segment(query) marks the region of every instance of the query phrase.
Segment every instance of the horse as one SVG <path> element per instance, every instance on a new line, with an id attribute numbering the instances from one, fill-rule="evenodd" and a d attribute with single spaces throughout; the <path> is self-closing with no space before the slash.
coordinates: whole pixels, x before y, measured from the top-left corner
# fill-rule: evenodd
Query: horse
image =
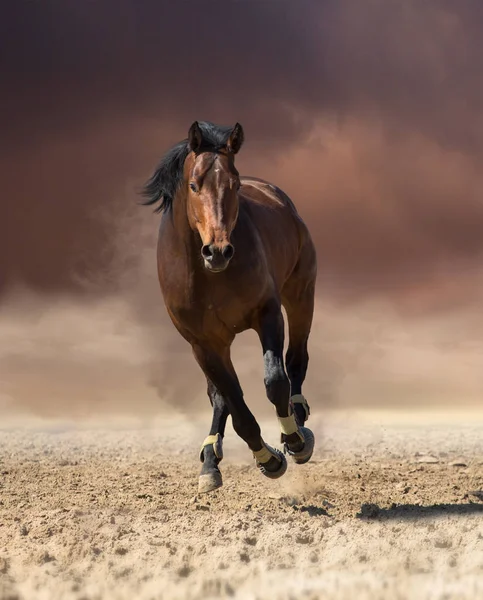
<path id="1" fill-rule="evenodd" d="M 222 477 L 219 465 L 223 457 L 223 441 L 227 419 L 230 414 L 234 431 L 246 442 L 262 475 L 272 479 L 280 478 L 287 470 L 286 453 L 297 464 L 308 463 L 313 453 L 315 441 L 313 432 L 304 425 L 310 414 L 310 408 L 302 390 L 308 367 L 308 341 L 313 318 L 317 263 L 316 251 L 310 233 L 291 199 L 280 188 L 260 178 L 241 176 L 235 166 L 235 158 L 244 143 L 245 133 L 239 122 L 233 127 L 219 126 L 207 121 L 195 121 L 188 130 L 188 137 L 167 151 L 153 174 L 141 188 L 142 205 L 154 205 L 155 212 L 162 213 L 157 244 L 157 268 L 160 287 L 168 314 L 177 331 L 191 346 L 194 357 L 206 377 L 208 395 L 213 412 L 210 432 L 201 445 L 199 457 L 202 464 L 198 482 L 198 494 L 210 492 L 222 486 Z M 266 395 L 275 408 L 280 427 L 283 452 L 267 444 L 262 437 L 259 424 L 247 405 L 229 353 L 236 335 L 249 329 L 256 330 L 262 346 Z M 287 314 L 289 341 L 284 363 L 284 321 L 282 306 Z"/>

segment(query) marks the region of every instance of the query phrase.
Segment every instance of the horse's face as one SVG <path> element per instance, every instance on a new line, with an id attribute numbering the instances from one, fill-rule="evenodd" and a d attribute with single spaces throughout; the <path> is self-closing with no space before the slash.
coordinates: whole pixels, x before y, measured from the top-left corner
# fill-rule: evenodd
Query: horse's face
<path id="1" fill-rule="evenodd" d="M 239 174 L 234 165 L 234 157 L 243 142 L 243 131 L 240 125 L 236 125 L 231 134 L 226 147 L 217 153 L 202 150 L 202 140 L 198 125 L 194 123 L 190 130 L 189 143 L 192 151 L 186 160 L 187 200 L 188 219 L 193 230 L 197 230 L 201 239 L 201 255 L 206 269 L 212 272 L 220 272 L 226 269 L 236 250 L 229 239 L 237 221 L 239 208 L 238 191 L 240 184 Z"/>

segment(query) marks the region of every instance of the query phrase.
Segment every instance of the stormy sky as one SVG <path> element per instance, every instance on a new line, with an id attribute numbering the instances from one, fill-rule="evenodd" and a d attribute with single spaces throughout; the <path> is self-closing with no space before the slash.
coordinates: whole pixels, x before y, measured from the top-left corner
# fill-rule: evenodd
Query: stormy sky
<path id="1" fill-rule="evenodd" d="M 480 167 L 483 150 L 483 78 L 481 74 L 483 7 L 480 1 L 338 0 L 184 0 L 177 2 L 146 0 L 45 0 L 38 2 L 17 0 L 5 6 L 0 24 L 0 68 L 2 75 L 0 102 L 1 150 L 0 295 L 20 281 L 36 291 L 56 294 L 89 292 L 102 295 L 118 289 L 123 270 L 137 270 L 145 248 L 153 252 L 158 217 L 135 205 L 137 191 L 168 146 L 185 137 L 192 120 L 205 119 L 224 124 L 242 122 L 247 141 L 237 161 L 240 172 L 267 178 L 286 189 L 308 221 L 319 252 L 320 278 L 326 293 L 350 302 L 378 293 L 427 309 L 471 302 L 483 249 L 483 180 Z"/>
<path id="2" fill-rule="evenodd" d="M 153 415 L 164 405 L 171 412 L 208 406 L 203 376 L 164 311 L 156 277 L 155 248 L 159 216 L 138 204 L 137 192 L 169 146 L 184 138 L 193 120 L 209 120 L 222 124 L 243 123 L 246 142 L 236 161 L 241 173 L 266 178 L 287 191 L 308 223 L 318 249 L 319 287 L 311 345 L 311 364 L 305 392 L 318 406 L 411 406 L 480 403 L 483 278 L 480 267 L 483 256 L 483 74 L 483 4 L 476 0 L 51 0 L 4 2 L 0 24 L 0 207 L 0 381 L 0 408 L 37 414 L 80 415 L 127 410 Z M 245 333 L 234 350 L 234 361 L 249 401 L 259 400 L 255 411 L 272 409 L 264 399 L 262 365 L 258 340 Z"/>

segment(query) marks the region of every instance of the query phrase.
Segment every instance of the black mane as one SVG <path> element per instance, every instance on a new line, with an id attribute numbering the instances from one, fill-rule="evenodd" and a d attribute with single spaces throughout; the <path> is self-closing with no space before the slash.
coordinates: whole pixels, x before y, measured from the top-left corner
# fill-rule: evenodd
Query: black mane
<path id="1" fill-rule="evenodd" d="M 157 213 L 170 210 L 173 200 L 183 180 L 184 163 L 190 151 L 188 139 L 184 139 L 169 150 L 162 159 L 153 175 L 143 187 L 141 194 L 146 200 L 141 204 L 151 205 L 161 202 L 155 209 Z M 197 122 L 202 132 L 202 142 L 198 153 L 205 152 L 218 152 L 225 147 L 232 131 L 232 127 L 219 126 L 209 122 Z"/>

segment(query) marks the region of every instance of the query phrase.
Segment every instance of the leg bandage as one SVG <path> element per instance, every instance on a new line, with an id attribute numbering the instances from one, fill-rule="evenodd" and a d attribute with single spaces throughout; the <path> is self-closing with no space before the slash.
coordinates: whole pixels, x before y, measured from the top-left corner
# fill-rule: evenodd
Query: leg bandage
<path id="1" fill-rule="evenodd" d="M 263 445 L 260 451 L 253 451 L 253 455 L 255 459 L 256 459 L 258 463 L 267 463 L 272 457 L 273 459 L 273 454 L 269 451 L 264 442 L 262 442 Z"/>
<path id="2" fill-rule="evenodd" d="M 290 401 L 293 405 L 297 404 L 301 404 L 305 410 L 306 418 L 305 420 L 307 420 L 310 414 L 310 408 L 305 397 L 301 394 L 296 394 L 296 395 L 291 396 Z"/>
<path id="3" fill-rule="evenodd" d="M 216 433 L 217 434 L 207 436 L 204 441 L 201 447 L 200 452 L 200 459 L 203 463 L 203 451 L 206 446 L 213 445 L 214 454 L 220 461 L 223 457 L 222 438 L 220 434 Z"/>
<path id="4" fill-rule="evenodd" d="M 298 426 L 296 422 L 294 414 L 292 414 L 287 417 L 278 417 L 280 428 L 282 434 L 289 435 L 298 432 Z"/>

